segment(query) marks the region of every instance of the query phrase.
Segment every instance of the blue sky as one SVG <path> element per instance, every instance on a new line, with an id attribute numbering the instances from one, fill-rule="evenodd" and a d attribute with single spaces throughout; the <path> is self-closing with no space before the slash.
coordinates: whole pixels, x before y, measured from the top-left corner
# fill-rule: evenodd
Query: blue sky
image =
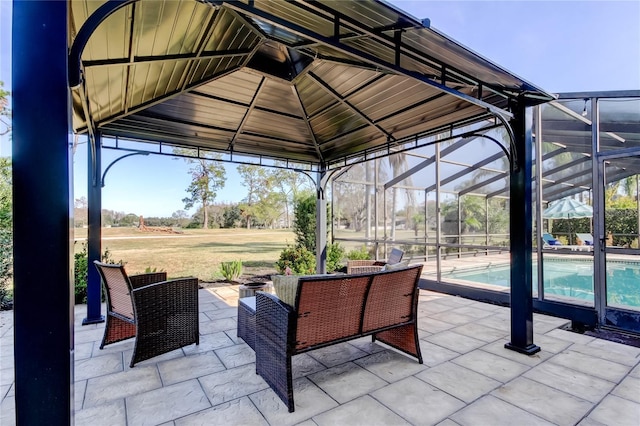
<path id="1" fill-rule="evenodd" d="M 532 83 L 552 93 L 640 89 L 640 1 L 394 1 L 389 2 L 419 18 L 429 18 L 432 26 L 476 52 Z M 168 216 L 184 207 L 181 201 L 189 182 L 188 166 L 185 161 L 159 156 L 136 156 L 117 163 L 109 172 L 103 192 L 103 208 L 146 216 Z M 5 89 L 10 90 L 10 51 L 11 1 L 0 0 L 0 81 L 5 81 Z M 235 165 L 227 165 L 227 185 L 218 195 L 217 201 L 238 202 L 246 193 L 239 183 Z M 74 158 L 75 198 L 86 195 L 86 146 L 81 144 Z M 10 141 L 5 137 L 0 140 L 0 155 L 10 155 Z M 106 149 L 103 155 L 103 166 L 122 154 Z"/>

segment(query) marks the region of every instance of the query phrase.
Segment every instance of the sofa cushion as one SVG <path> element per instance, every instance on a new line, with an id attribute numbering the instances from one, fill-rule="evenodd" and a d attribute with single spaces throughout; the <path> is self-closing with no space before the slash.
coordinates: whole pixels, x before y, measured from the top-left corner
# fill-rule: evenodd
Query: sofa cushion
<path id="1" fill-rule="evenodd" d="M 402 269 L 408 267 L 409 262 L 407 259 L 406 261 L 402 261 L 398 263 L 392 264 L 386 264 L 382 267 L 381 271 L 388 271 Z"/>

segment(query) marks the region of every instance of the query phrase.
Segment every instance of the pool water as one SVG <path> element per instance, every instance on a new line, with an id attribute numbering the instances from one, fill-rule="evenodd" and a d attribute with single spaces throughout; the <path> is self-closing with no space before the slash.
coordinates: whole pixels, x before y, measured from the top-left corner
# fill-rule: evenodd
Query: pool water
<path id="1" fill-rule="evenodd" d="M 545 295 L 554 295 L 594 302 L 593 279 L 593 265 L 591 261 L 567 260 L 555 261 L 550 259 L 544 261 L 544 289 Z M 607 262 L 607 275 L 608 305 L 623 306 L 640 308 L 640 262 L 621 262 Z M 447 278 L 506 287 L 510 286 L 510 268 L 508 264 L 490 266 L 486 268 L 462 271 L 455 271 L 442 275 L 443 279 Z M 537 266 L 534 262 L 533 271 L 533 293 L 537 296 Z"/>

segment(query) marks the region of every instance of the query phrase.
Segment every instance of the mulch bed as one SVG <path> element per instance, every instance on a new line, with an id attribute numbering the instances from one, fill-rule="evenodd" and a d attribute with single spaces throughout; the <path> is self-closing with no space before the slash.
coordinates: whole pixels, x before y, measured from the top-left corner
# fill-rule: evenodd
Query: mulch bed
<path id="1" fill-rule="evenodd" d="M 212 288 L 235 285 L 239 285 L 251 283 L 263 283 L 271 281 L 271 273 L 266 275 L 244 275 L 236 281 L 219 280 L 211 281 L 204 281 L 200 280 L 199 285 L 200 288 Z"/>

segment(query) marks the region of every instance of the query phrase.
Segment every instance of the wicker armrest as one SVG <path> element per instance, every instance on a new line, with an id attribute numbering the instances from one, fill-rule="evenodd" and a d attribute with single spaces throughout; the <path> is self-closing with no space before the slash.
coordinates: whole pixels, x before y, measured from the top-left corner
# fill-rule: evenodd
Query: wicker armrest
<path id="1" fill-rule="evenodd" d="M 271 340 L 273 344 L 280 346 L 283 348 L 287 347 L 288 333 L 289 329 L 295 315 L 294 309 L 289 305 L 282 301 L 275 295 L 262 292 L 256 292 L 256 335 Z"/>
<path id="2" fill-rule="evenodd" d="M 161 282 L 167 280 L 167 272 L 154 272 L 152 273 L 147 273 L 134 275 L 130 275 L 129 279 L 134 289 L 145 286 L 151 284 Z"/>
<path id="3" fill-rule="evenodd" d="M 256 327 L 255 342 L 256 364 L 256 371 L 269 385 L 276 394 L 284 401 L 288 401 L 289 412 L 294 412 L 291 358 L 291 352 L 294 345 L 295 333 L 294 325 L 296 313 L 292 307 L 281 301 L 275 296 L 267 293 L 256 292 Z"/>

